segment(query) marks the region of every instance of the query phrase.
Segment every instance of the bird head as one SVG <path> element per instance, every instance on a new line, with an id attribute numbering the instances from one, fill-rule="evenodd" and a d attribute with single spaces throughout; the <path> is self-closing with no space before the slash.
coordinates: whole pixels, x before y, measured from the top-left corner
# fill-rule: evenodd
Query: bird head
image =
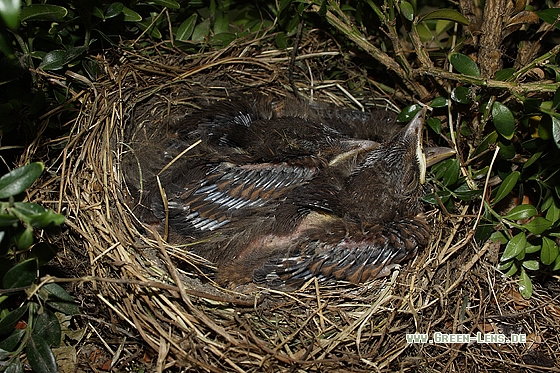
<path id="1" fill-rule="evenodd" d="M 423 148 L 422 137 L 422 132 L 426 110 L 424 107 L 414 117 L 409 124 L 390 140 L 381 144 L 368 152 L 357 168 L 349 181 L 352 191 L 352 199 L 364 206 L 357 209 L 367 216 L 375 214 L 398 216 L 408 216 L 418 214 L 421 210 L 421 205 L 419 199 L 425 190 L 422 186 L 426 179 L 426 171 L 428 167 L 454 154 L 450 148 Z"/>

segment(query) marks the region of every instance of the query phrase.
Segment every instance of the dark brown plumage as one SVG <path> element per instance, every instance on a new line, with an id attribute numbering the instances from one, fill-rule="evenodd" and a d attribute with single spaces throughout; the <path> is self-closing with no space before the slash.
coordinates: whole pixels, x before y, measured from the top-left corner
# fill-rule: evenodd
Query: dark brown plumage
<path id="1" fill-rule="evenodd" d="M 252 282 L 274 286 L 294 285 L 312 277 L 362 282 L 387 274 L 393 265 L 403 262 L 428 244 L 429 231 L 420 201 L 425 167 L 421 146 L 423 111 L 404 128 L 395 124 L 393 115 L 383 111 L 366 113 L 315 106 L 279 104 L 260 99 L 252 101 L 222 102 L 187 117 L 177 128 L 177 135 L 163 144 L 161 158 L 168 158 L 200 138 L 202 143 L 184 155 L 169 169 L 159 176 L 167 197 L 167 211 L 154 181 L 147 178 L 144 193 L 149 196 L 149 207 L 157 221 L 167 221 L 176 235 L 201 242 L 193 246 L 194 252 L 215 263 L 218 269 L 217 278 L 220 283 L 237 285 Z"/>

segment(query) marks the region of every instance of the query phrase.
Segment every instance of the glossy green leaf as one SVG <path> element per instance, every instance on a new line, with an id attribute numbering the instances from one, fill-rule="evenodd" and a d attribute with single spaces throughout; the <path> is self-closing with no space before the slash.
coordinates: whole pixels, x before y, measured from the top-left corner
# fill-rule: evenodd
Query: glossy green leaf
<path id="1" fill-rule="evenodd" d="M 150 0 L 146 3 L 153 5 L 157 5 L 171 9 L 180 9 L 180 4 L 177 2 L 173 0 Z"/>
<path id="2" fill-rule="evenodd" d="M 412 5 L 407 1 L 401 1 L 400 5 L 400 9 L 401 13 L 407 20 L 412 21 L 414 18 L 414 10 Z"/>
<path id="3" fill-rule="evenodd" d="M 459 86 L 452 90 L 451 94 L 451 98 L 452 100 L 461 104 L 471 104 L 473 101 L 471 97 L 470 91 L 467 87 L 463 86 Z"/>
<path id="4" fill-rule="evenodd" d="M 526 254 L 529 254 L 539 252 L 541 249 L 541 245 L 533 245 L 528 243 L 525 248 L 524 250 Z"/>
<path id="5" fill-rule="evenodd" d="M 551 8 L 544 10 L 535 12 L 541 20 L 542 20 L 550 24 L 554 24 L 557 29 L 560 29 L 560 26 L 558 21 L 558 17 L 560 14 L 560 8 Z"/>
<path id="6" fill-rule="evenodd" d="M 536 260 L 526 260 L 522 262 L 522 266 L 527 269 L 529 270 L 536 271 L 539 269 L 539 262 Z"/>
<path id="7" fill-rule="evenodd" d="M 4 276 L 3 281 L 3 287 L 7 289 L 25 287 L 31 285 L 35 281 L 37 274 L 37 261 L 33 258 L 21 262 L 17 264 L 8 270 Z"/>
<path id="8" fill-rule="evenodd" d="M 492 203 L 495 204 L 507 196 L 513 189 L 517 183 L 521 175 L 519 171 L 514 171 L 505 178 L 500 185 Z"/>
<path id="9" fill-rule="evenodd" d="M 512 276 L 518 272 L 520 268 L 519 262 L 515 260 L 510 261 L 512 262 L 511 266 L 508 271 L 504 273 L 504 275 L 509 277 Z"/>
<path id="10" fill-rule="evenodd" d="M 4 199 L 22 193 L 34 183 L 36 179 L 40 176 L 44 169 L 44 165 L 40 162 L 36 162 L 15 169 L 0 178 L 0 199 Z"/>
<path id="11" fill-rule="evenodd" d="M 507 68 L 497 71 L 495 74 L 494 79 L 500 81 L 505 81 L 511 78 L 515 72 L 517 70 L 513 68 Z"/>
<path id="12" fill-rule="evenodd" d="M 127 22 L 138 22 L 142 21 L 142 16 L 136 12 L 125 6 L 124 6 L 122 10 L 122 12 L 124 16 L 124 21 Z"/>
<path id="13" fill-rule="evenodd" d="M 545 218 L 549 221 L 555 224 L 560 220 L 560 208 L 556 202 L 552 197 L 552 202 L 551 204 L 546 211 L 546 215 Z"/>
<path id="14" fill-rule="evenodd" d="M 551 116 L 550 116 L 552 123 L 552 136 L 555 143 L 558 148 L 560 148 L 560 119 L 553 115 Z"/>
<path id="15" fill-rule="evenodd" d="M 32 334 L 31 334 L 26 347 L 26 352 L 29 363 L 35 372 L 50 373 L 58 373 L 58 367 L 53 353 L 46 340 Z"/>
<path id="16" fill-rule="evenodd" d="M 23 250 L 25 250 L 29 248 L 33 243 L 34 239 L 33 234 L 33 230 L 31 227 L 27 227 L 17 238 L 17 242 L 16 242 L 18 249 Z"/>
<path id="17" fill-rule="evenodd" d="M 492 115 L 495 127 L 498 133 L 499 133 L 507 139 L 510 140 L 513 136 L 514 131 L 515 127 L 515 120 L 512 112 L 506 106 L 499 102 L 495 101 L 492 106 Z"/>
<path id="18" fill-rule="evenodd" d="M 188 41 L 191 36 L 194 30 L 196 23 L 197 19 L 197 15 L 198 14 L 194 13 L 182 23 L 179 27 L 175 36 L 176 40 L 183 41 Z"/>
<path id="19" fill-rule="evenodd" d="M 37 338 L 44 340 L 49 346 L 58 346 L 61 341 L 61 328 L 60 323 L 58 319 L 53 312 L 47 309 L 43 309 L 42 312 L 36 315 L 34 327 L 32 334 Z"/>
<path id="20" fill-rule="evenodd" d="M 519 220 L 530 218 L 537 215 L 538 213 L 537 209 L 532 205 L 527 204 L 523 204 L 515 207 L 505 215 L 503 216 L 505 219 L 514 220 L 514 221 Z"/>
<path id="21" fill-rule="evenodd" d="M 59 285 L 55 283 L 50 283 L 42 287 L 45 292 L 40 292 L 41 298 L 46 302 L 48 306 L 64 314 L 73 316 L 81 313 L 73 298 Z"/>
<path id="22" fill-rule="evenodd" d="M 475 156 L 489 149 L 491 145 L 495 144 L 498 140 L 498 136 L 497 132 L 493 131 L 487 135 L 476 148 L 473 154 L 473 156 Z"/>
<path id="23" fill-rule="evenodd" d="M 0 335 L 4 335 L 12 332 L 17 323 L 19 322 L 28 309 L 28 305 L 27 303 L 22 306 L 10 312 L 4 317 L 0 321 Z"/>
<path id="24" fill-rule="evenodd" d="M 8 366 L 4 372 L 5 373 L 22 373 L 24 372 L 22 363 L 20 357 L 18 356 L 10 361 Z"/>
<path id="25" fill-rule="evenodd" d="M 430 107 L 435 108 L 447 107 L 448 105 L 448 100 L 445 98 L 440 96 L 435 98 L 434 98 L 430 104 L 429 105 Z"/>
<path id="26" fill-rule="evenodd" d="M 46 71 L 53 70 L 57 70 L 61 69 L 65 66 L 66 60 L 66 51 L 62 50 L 52 50 L 45 55 L 39 67 Z"/>
<path id="27" fill-rule="evenodd" d="M 511 159 L 516 156 L 517 152 L 515 146 L 511 140 L 508 140 L 502 137 L 501 136 L 498 140 L 498 144 L 500 148 L 499 150 L 499 154 L 501 158 L 507 159 Z"/>
<path id="28" fill-rule="evenodd" d="M 480 71 L 475 61 L 469 57 L 463 54 L 459 53 L 451 53 L 449 56 L 449 60 L 452 66 L 460 73 L 465 75 L 474 76 L 480 76 Z"/>
<path id="29" fill-rule="evenodd" d="M 528 299 L 531 297 L 533 289 L 532 283 L 530 278 L 527 274 L 523 268 L 521 272 L 519 280 L 519 291 L 524 298 Z"/>
<path id="30" fill-rule="evenodd" d="M 103 19 L 110 19 L 115 17 L 119 15 L 123 12 L 124 6 L 121 2 L 116 2 L 109 4 L 102 16 Z"/>
<path id="31" fill-rule="evenodd" d="M 502 231 L 497 231 L 493 233 L 492 233 L 490 237 L 489 238 L 490 241 L 494 242 L 498 242 L 501 244 L 507 244 L 508 240 L 507 238 Z"/>
<path id="32" fill-rule="evenodd" d="M 464 25 L 469 25 L 470 23 L 467 18 L 466 18 L 460 13 L 456 10 L 452 9 L 439 9 L 428 13 L 422 16 L 419 20 L 424 21 L 434 19 L 442 19 L 456 22 L 460 23 Z"/>
<path id="33" fill-rule="evenodd" d="M 13 329 L 12 333 L 7 337 L 1 340 L 0 341 L 0 349 L 2 350 L 11 352 L 15 350 L 22 338 L 25 333 L 25 329 Z"/>
<path id="34" fill-rule="evenodd" d="M 511 268 L 514 263 L 514 261 L 515 260 L 511 259 L 500 263 L 498 267 L 499 270 L 501 271 L 505 271 Z"/>
<path id="35" fill-rule="evenodd" d="M 407 122 L 411 120 L 418 112 L 422 107 L 422 106 L 418 104 L 414 104 L 404 108 L 401 112 L 397 117 L 397 121 L 402 122 Z"/>
<path id="36" fill-rule="evenodd" d="M 553 97 L 552 105 L 551 110 L 557 110 L 560 106 L 560 88 L 558 88 L 555 93 Z"/>
<path id="37" fill-rule="evenodd" d="M 4 21 L 5 25 L 13 31 L 17 30 L 19 23 L 19 16 L 21 5 L 21 0 L 0 0 L 0 15 Z"/>
<path id="38" fill-rule="evenodd" d="M 0 228 L 2 228 L 14 225 L 15 223 L 19 222 L 19 219 L 16 217 L 12 215 L 8 214 L 0 214 Z"/>
<path id="39" fill-rule="evenodd" d="M 540 253 L 540 257 L 541 261 L 544 265 L 548 265 L 553 264 L 556 260 L 559 254 L 559 248 L 555 241 L 547 237 L 543 237 L 542 248 Z"/>
<path id="40" fill-rule="evenodd" d="M 68 13 L 67 9 L 61 6 L 48 4 L 33 4 L 23 8 L 20 13 L 20 18 L 21 22 L 32 21 L 42 21 L 55 22 L 62 21 Z"/>
<path id="41" fill-rule="evenodd" d="M 25 222 L 29 224 L 33 227 L 43 228 L 51 225 L 53 226 L 57 226 L 61 224 L 65 221 L 64 215 L 54 213 L 52 210 L 46 209 L 43 207 L 34 203 L 26 202 L 15 202 L 13 205 L 13 209 L 20 215 Z"/>
<path id="42" fill-rule="evenodd" d="M 432 130 L 438 134 L 442 133 L 441 132 L 442 125 L 442 121 L 438 118 L 430 118 L 426 120 L 426 123 Z"/>
<path id="43" fill-rule="evenodd" d="M 468 185 L 467 183 L 463 183 L 453 191 L 457 198 L 458 198 L 463 201 L 470 201 L 482 195 L 482 190 L 471 190 Z"/>
<path id="44" fill-rule="evenodd" d="M 532 233 L 538 235 L 542 233 L 548 229 L 552 226 L 552 223 L 546 219 L 542 217 L 537 217 L 526 224 L 522 226 Z"/>
<path id="45" fill-rule="evenodd" d="M 560 255 L 558 255 L 552 266 L 552 271 L 559 271 L 560 269 Z"/>
<path id="46" fill-rule="evenodd" d="M 513 258 L 517 256 L 524 251 L 527 242 L 526 240 L 526 236 L 524 232 L 520 232 L 515 236 L 508 242 L 500 260 L 501 262 L 506 261 Z"/>
<path id="47" fill-rule="evenodd" d="M 543 152 L 541 151 L 537 152 L 536 152 L 523 164 L 523 168 L 524 170 L 529 167 L 538 160 L 542 156 Z"/>

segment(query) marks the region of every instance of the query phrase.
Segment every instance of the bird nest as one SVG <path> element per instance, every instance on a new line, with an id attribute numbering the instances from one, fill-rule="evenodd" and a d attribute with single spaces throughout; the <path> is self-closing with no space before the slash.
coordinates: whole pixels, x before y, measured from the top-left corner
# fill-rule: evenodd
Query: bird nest
<path id="1" fill-rule="evenodd" d="M 250 40 L 213 53 L 189 55 L 157 45 L 138 52 L 122 50 L 117 62 L 100 61 L 106 75 L 93 84 L 82 76 L 68 75 L 69 87 L 84 87 L 73 91 L 71 99 L 80 110 L 67 136 L 36 147 L 65 144 L 60 156 L 48 162 L 49 176 L 33 195 L 45 205 L 66 214 L 68 231 L 62 237 L 65 249 L 60 257 L 66 271 L 76 277 L 73 292 L 92 320 L 108 320 L 112 328 L 98 331 L 99 339 L 105 333 L 143 342 L 154 350 L 152 362 L 159 372 L 173 367 L 188 371 L 231 372 L 334 371 L 415 371 L 426 364 L 438 372 L 471 370 L 484 367 L 541 365 L 539 358 L 554 356 L 558 343 L 558 320 L 560 309 L 548 293 L 536 285 L 533 298 L 525 301 L 516 290 L 517 285 L 496 270 L 499 246 L 489 242 L 479 247 L 472 237 L 479 204 L 456 206 L 453 216 L 436 210 L 428 212 L 433 234 L 430 246 L 388 277 L 360 285 L 341 283 L 330 285 L 310 281 L 297 291 L 285 292 L 263 288 L 252 294 L 239 294 L 202 280 L 204 273 L 195 270 L 206 263 L 189 252 L 189 244 L 175 245 L 165 242 L 157 231 L 138 221 L 133 214 L 121 167 L 124 156 L 130 156 L 132 137 L 142 134 L 148 139 L 176 120 L 204 103 L 255 90 L 267 95 L 282 96 L 289 94 L 289 52 L 267 49 Z M 295 84 L 305 99 L 330 102 L 336 105 L 356 108 L 390 104 L 375 91 L 376 81 L 367 78 L 330 43 L 307 39 L 296 57 Z M 435 334 L 526 333 L 528 344 L 439 343 L 408 344 L 407 333 L 426 333 L 431 339 Z M 116 368 L 132 359 L 121 346 L 111 357 Z M 324 72 L 337 67 L 344 79 L 329 81 Z"/>

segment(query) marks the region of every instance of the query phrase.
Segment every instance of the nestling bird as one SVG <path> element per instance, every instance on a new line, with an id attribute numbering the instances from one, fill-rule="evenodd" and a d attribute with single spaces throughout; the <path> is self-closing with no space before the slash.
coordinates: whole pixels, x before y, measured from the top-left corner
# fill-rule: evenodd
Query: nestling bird
<path id="1" fill-rule="evenodd" d="M 422 147 L 422 130 L 425 111 L 421 110 L 405 128 L 396 124 L 393 115 L 385 111 L 367 113 L 316 106 L 274 102 L 263 98 L 251 101 L 243 100 L 221 102 L 186 117 L 177 127 L 176 137 L 165 143 L 167 158 L 200 138 L 203 142 L 185 154 L 159 176 L 166 195 L 158 192 L 155 182 L 148 180 L 146 190 L 151 199 L 149 207 L 157 220 L 168 225 L 175 235 L 198 243 L 192 247 L 195 253 L 215 263 L 218 283 L 233 286 L 253 282 L 273 287 L 294 286 L 310 278 L 342 280 L 358 283 L 389 274 L 392 267 L 410 258 L 427 245 L 430 233 L 420 200 L 427 166 L 452 154 L 448 148 L 431 148 L 427 160 Z"/>

